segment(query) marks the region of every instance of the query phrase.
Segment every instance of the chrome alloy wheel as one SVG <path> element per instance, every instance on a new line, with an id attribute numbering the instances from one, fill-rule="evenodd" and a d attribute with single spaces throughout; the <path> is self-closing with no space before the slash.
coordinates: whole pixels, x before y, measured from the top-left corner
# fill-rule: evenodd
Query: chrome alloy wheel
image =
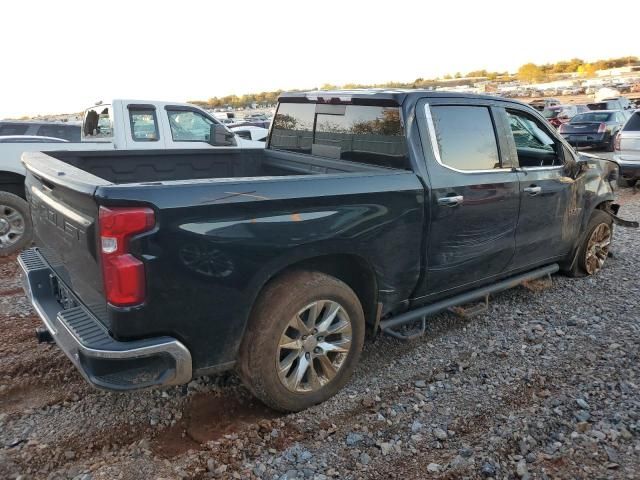
<path id="1" fill-rule="evenodd" d="M 280 338 L 276 362 L 279 379 L 286 388 L 294 392 L 312 392 L 318 390 L 331 381 L 342 367 L 348 355 L 352 340 L 352 326 L 350 318 L 344 308 L 333 300 L 318 300 L 303 308 L 289 321 Z"/>
<path id="2" fill-rule="evenodd" d="M 611 243 L 611 227 L 605 223 L 600 223 L 593 231 L 588 241 L 585 257 L 585 264 L 588 275 L 593 275 L 600 271 L 608 255 L 610 243 Z"/>
<path id="3" fill-rule="evenodd" d="M 11 206 L 0 204 L 0 248 L 4 247 L 8 247 L 18 242 L 24 234 L 25 224 L 25 220 L 20 212 Z"/>

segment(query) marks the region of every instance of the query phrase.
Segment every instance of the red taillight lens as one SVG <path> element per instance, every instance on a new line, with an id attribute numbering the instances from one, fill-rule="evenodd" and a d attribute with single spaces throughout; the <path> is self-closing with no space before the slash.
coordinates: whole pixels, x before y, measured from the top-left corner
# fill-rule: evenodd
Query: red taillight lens
<path id="1" fill-rule="evenodd" d="M 620 133 L 617 133 L 614 139 L 614 150 L 619 151 L 621 150 L 621 140 Z"/>
<path id="2" fill-rule="evenodd" d="M 606 130 L 606 124 L 601 122 L 598 128 L 598 133 L 604 133 Z"/>
<path id="3" fill-rule="evenodd" d="M 128 243 L 131 236 L 154 228 L 155 222 L 153 210 L 144 207 L 120 208 L 99 207 L 99 224 L 100 250 L 103 278 L 106 298 L 109 303 L 116 306 L 129 306 L 142 303 L 145 298 L 145 277 L 144 264 L 128 252 Z"/>

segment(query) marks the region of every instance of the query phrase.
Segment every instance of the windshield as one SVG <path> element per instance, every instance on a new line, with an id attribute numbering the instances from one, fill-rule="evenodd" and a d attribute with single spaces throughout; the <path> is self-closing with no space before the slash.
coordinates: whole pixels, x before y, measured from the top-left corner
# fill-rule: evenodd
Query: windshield
<path id="1" fill-rule="evenodd" d="M 579 114 L 572 119 L 570 123 L 575 123 L 596 122 L 606 122 L 610 120 L 612 114 L 608 112 L 599 113 L 595 112 L 591 112 L 589 113 Z"/>
<path id="2" fill-rule="evenodd" d="M 545 118 L 549 119 L 552 119 L 557 118 L 561 111 L 560 109 L 548 109 L 543 111 L 542 110 L 542 114 Z"/>

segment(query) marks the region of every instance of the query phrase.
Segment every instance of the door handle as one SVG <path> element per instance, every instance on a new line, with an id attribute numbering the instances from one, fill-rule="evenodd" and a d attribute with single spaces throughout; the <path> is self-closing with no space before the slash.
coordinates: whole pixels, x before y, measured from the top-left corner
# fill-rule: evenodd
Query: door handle
<path id="1" fill-rule="evenodd" d="M 528 193 L 530 196 L 534 196 L 539 194 L 542 190 L 542 188 L 538 186 L 532 186 L 524 188 L 524 192 Z"/>
<path id="2" fill-rule="evenodd" d="M 461 194 L 457 196 L 449 196 L 438 198 L 437 203 L 438 201 L 438 205 L 452 207 L 457 206 L 463 203 L 464 198 Z"/>

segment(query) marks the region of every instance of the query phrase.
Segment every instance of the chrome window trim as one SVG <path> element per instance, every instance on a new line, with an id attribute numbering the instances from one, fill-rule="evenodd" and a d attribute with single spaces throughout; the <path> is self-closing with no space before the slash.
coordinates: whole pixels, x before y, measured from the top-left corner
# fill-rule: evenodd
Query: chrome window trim
<path id="1" fill-rule="evenodd" d="M 456 172 L 466 174 L 473 174 L 496 173 L 510 172 L 514 171 L 513 168 L 505 168 L 468 170 L 463 170 L 444 164 L 441 158 L 437 137 L 429 103 L 425 103 L 425 112 L 429 137 L 433 154 L 438 164 L 443 167 Z M 498 140 L 496 137 L 496 147 Z M 466 104 L 461 106 L 467 106 Z M 502 161 L 501 157 L 499 161 Z"/>

